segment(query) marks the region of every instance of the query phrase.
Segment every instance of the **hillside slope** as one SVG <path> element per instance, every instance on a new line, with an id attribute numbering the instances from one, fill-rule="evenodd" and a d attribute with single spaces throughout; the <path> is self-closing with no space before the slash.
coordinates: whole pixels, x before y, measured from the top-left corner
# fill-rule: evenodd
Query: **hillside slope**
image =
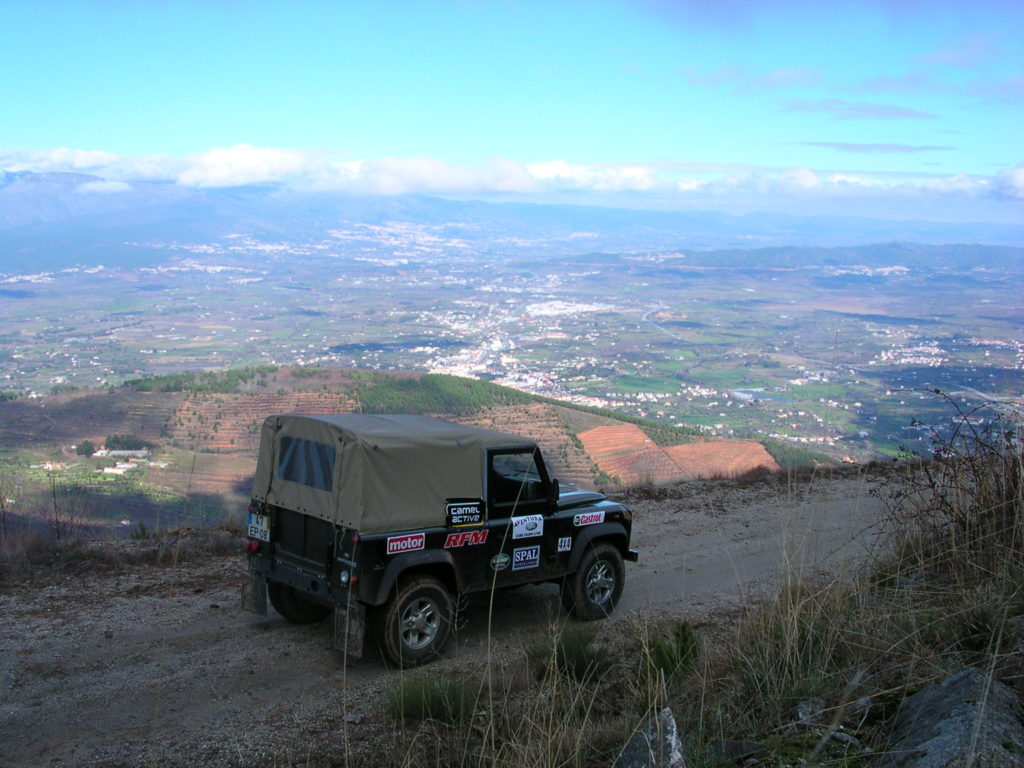
<path id="1" fill-rule="evenodd" d="M 3 764 L 168 768 L 188 763 L 206 768 L 265 765 L 391 765 L 395 726 L 384 714 L 385 693 L 400 676 L 372 654 L 346 668 L 332 649 L 330 624 L 291 625 L 272 612 L 264 618 L 236 608 L 246 563 L 225 534 L 186 532 L 175 538 L 99 543 L 63 569 L 44 568 L 0 590 L 0 678 L 7 681 L 0 711 L 0 760 Z M 835 572 L 847 557 L 857 557 L 872 541 L 866 534 L 878 519 L 881 505 L 865 475 L 847 475 L 779 483 L 694 482 L 671 488 L 660 501 L 636 495 L 627 500 L 635 511 L 634 544 L 641 561 L 626 564 L 626 585 L 612 620 L 592 624 L 610 649 L 655 617 L 686 616 L 705 625 L 726 625 L 746 599 L 777 587 L 785 566 L 805 574 L 826 566 Z M 501 595 L 489 619 L 486 600 L 471 604 L 456 643 L 428 670 L 431 675 L 456 676 L 494 661 L 522 665 L 523 646 L 543 633 L 560 611 L 556 585 L 531 585 Z"/>
<path id="2" fill-rule="evenodd" d="M 112 499 L 133 495 L 128 514 L 105 514 L 106 523 L 138 528 L 221 520 L 244 507 L 255 466 L 261 423 L 274 413 L 412 412 L 433 415 L 526 436 L 540 443 L 550 474 L 566 484 L 589 489 L 666 483 L 689 478 L 734 476 L 756 468 L 779 469 L 762 445 L 744 440 L 708 440 L 692 430 L 556 403 L 482 381 L 410 372 L 398 373 L 343 369 L 263 368 L 234 370 L 223 373 L 180 374 L 137 381 L 116 389 L 74 391 L 36 399 L 0 401 L 0 445 L 8 451 L 3 461 L 14 463 L 18 486 L 35 487 L 36 504 L 45 518 L 43 499 L 52 483 L 89 500 L 88 506 L 109 508 Z M 154 446 L 152 461 L 140 460 L 134 470 L 114 482 L 102 470 L 114 470 L 115 459 L 78 457 L 72 447 L 87 441 L 99 447 L 112 435 L 127 436 Z M 29 478 L 23 471 L 27 464 L 58 461 L 76 467 Z"/>

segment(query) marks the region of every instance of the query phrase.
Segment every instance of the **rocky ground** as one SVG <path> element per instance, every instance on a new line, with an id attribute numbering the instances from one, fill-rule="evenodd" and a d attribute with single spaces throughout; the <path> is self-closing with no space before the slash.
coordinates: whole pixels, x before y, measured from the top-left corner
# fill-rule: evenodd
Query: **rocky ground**
<path id="1" fill-rule="evenodd" d="M 131 564 L 150 541 L 114 543 L 99 562 L 0 586 L 0 766 L 327 766 L 344 763 L 347 755 L 370 755 L 393 730 L 382 710 L 383 695 L 401 674 L 373 656 L 346 667 L 332 649 L 328 625 L 292 626 L 274 614 L 259 618 L 236 607 L 246 564 L 239 554 L 197 554 L 186 538 L 180 563 Z M 862 474 L 743 485 L 708 482 L 637 495 L 628 500 L 636 513 L 633 546 L 640 551 L 640 563 L 627 565 L 627 585 L 612 623 L 635 621 L 637 616 L 698 615 L 713 621 L 779 584 L 783 573 L 849 568 L 873 541 L 871 534 L 883 512 L 873 481 Z M 434 669 L 441 674 L 519 652 L 526 639 L 543 631 L 559 612 L 557 588 L 547 584 L 504 593 L 489 624 L 486 604 L 473 606 L 467 624 Z"/>

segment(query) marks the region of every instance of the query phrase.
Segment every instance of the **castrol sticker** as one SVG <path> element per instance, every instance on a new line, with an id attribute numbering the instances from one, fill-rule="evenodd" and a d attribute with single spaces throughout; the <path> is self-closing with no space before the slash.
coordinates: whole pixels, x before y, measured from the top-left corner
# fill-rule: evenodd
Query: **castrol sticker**
<path id="1" fill-rule="evenodd" d="M 598 512 L 582 513 L 575 515 L 573 520 L 575 526 L 585 526 L 604 522 L 605 514 L 602 510 Z"/>
<path id="2" fill-rule="evenodd" d="M 416 533 L 407 535 L 391 537 L 387 538 L 387 554 L 390 555 L 424 549 L 425 545 L 425 533 Z"/>

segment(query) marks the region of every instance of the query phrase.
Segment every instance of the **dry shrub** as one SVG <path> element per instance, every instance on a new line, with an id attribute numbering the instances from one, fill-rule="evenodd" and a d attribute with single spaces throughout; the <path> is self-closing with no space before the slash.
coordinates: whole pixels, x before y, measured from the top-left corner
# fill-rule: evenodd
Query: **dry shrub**
<path id="1" fill-rule="evenodd" d="M 1021 452 L 1021 424 L 1016 420 L 997 415 L 989 421 L 990 409 L 982 406 L 965 412 L 952 398 L 945 396 L 955 410 L 957 427 L 951 436 L 934 441 L 932 460 L 924 461 L 912 455 L 905 468 L 905 484 L 890 500 L 889 530 L 898 552 L 901 572 L 928 571 L 966 583 L 992 578 L 1019 581 L 1024 555 L 1024 464 Z"/>
<path id="2" fill-rule="evenodd" d="M 52 529 L 22 526 L 8 531 L 0 538 L 0 580 L 8 582 L 56 578 L 66 574 L 93 571 L 116 571 L 130 566 L 147 565 L 172 567 L 185 562 L 241 554 L 241 540 L 237 532 L 229 529 L 186 529 L 167 531 L 137 539 L 76 539 L 68 541 L 57 536 Z"/>

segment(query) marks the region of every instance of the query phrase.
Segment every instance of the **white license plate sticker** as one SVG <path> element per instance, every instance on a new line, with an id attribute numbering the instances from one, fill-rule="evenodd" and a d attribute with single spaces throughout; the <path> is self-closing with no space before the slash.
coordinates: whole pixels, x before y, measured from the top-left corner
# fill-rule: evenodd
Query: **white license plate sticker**
<path id="1" fill-rule="evenodd" d="M 250 512 L 248 515 L 248 537 L 258 539 L 266 542 L 270 542 L 269 516 L 261 515 Z"/>

